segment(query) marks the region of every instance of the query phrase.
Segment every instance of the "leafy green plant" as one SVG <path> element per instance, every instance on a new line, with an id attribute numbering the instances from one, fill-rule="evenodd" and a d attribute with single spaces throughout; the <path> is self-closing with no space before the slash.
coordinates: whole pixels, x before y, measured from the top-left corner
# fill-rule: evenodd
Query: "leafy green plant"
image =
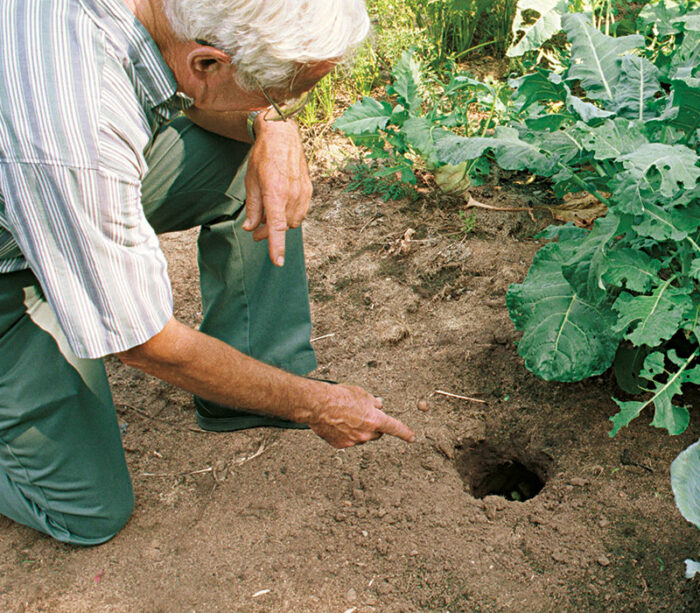
<path id="1" fill-rule="evenodd" d="M 620 411 L 612 417 L 611 437 L 647 409 L 653 408 L 652 425 L 676 435 L 686 430 L 691 415 L 682 400 L 685 387 L 700 384 L 700 43 L 700 10 L 696 2 L 651 5 L 640 14 L 640 34 L 612 38 L 593 26 L 589 18 L 578 13 L 558 16 L 571 48 L 561 73 L 540 69 L 512 82 L 522 118 L 484 138 L 444 137 L 436 144 L 438 161 L 456 165 L 480 158 L 487 151 L 501 167 L 549 177 L 557 195 L 578 191 L 589 191 L 609 208 L 589 231 L 572 225 L 548 228 L 540 237 L 551 241 L 538 251 L 525 281 L 508 288 L 507 305 L 516 327 L 524 333 L 517 347 L 528 368 L 544 380 L 577 381 L 614 367 L 619 386 L 634 397 L 615 400 Z M 679 507 L 690 520 L 697 523 L 698 483 L 696 471 L 686 470 L 689 456 L 698 459 L 695 445 L 674 463 L 674 487 Z"/>
<path id="2" fill-rule="evenodd" d="M 407 50 L 395 65 L 392 75 L 392 83 L 386 87 L 387 101 L 366 97 L 348 109 L 334 124 L 336 128 L 345 132 L 354 142 L 367 150 L 367 157 L 382 162 L 371 174 L 377 178 L 398 174 L 403 182 L 413 185 L 416 181 L 414 170 L 416 164 L 422 164 L 435 172 L 436 181 L 446 191 L 461 191 L 470 184 L 480 184 L 488 174 L 491 165 L 485 157 L 454 166 L 438 161 L 436 143 L 454 131 L 465 134 L 483 134 L 509 113 L 510 105 L 509 95 L 503 85 L 481 82 L 451 66 L 447 83 L 428 83 L 424 78 L 424 69 L 413 50 Z"/>

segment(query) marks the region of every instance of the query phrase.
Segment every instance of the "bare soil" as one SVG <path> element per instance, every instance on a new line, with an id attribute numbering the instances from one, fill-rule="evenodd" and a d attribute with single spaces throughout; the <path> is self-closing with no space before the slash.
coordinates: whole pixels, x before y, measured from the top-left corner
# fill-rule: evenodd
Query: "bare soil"
<path id="1" fill-rule="evenodd" d="M 533 378 L 516 353 L 517 336 L 503 301 L 509 283 L 522 281 L 538 245 L 533 234 L 552 221 L 549 213 L 474 211 L 474 228 L 466 234 L 457 212 L 464 203 L 426 191 L 419 199 L 391 202 L 343 190 L 349 177 L 332 164 L 340 155 L 331 138 L 322 158 L 313 151 L 315 184 L 313 207 L 305 227 L 318 376 L 358 384 L 383 397 L 388 411 L 414 427 L 418 440 L 412 445 L 388 439 L 346 451 L 336 451 L 309 432 L 266 429 L 230 434 L 203 433 L 197 429 L 189 395 L 109 360 L 108 365 L 138 505 L 131 522 L 113 541 L 94 549 L 66 546 L 0 517 L 0 611 L 87 612 L 292 612 L 299 613 L 700 611 L 700 587 L 683 578 L 683 558 L 698 556 L 699 533 L 676 511 L 669 481 L 669 464 L 680 451 L 700 437 L 700 420 L 695 410 L 689 431 L 676 438 L 649 427 L 647 414 L 611 440 L 608 435 L 616 390 L 610 374 L 575 384 L 547 383 Z M 164 237 L 180 318 L 195 326 L 200 318 L 194 231 Z M 537 189 L 514 185 L 475 189 L 474 198 L 498 206 L 537 205 Z M 700 406 L 696 391 L 687 402 Z M 437 390 L 482 401 L 446 396 Z"/>

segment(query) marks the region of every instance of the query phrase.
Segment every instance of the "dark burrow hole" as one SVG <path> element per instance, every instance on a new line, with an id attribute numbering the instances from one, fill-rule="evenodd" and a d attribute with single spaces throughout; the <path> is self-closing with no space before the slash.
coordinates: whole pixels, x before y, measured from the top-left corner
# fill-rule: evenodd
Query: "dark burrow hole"
<path id="1" fill-rule="evenodd" d="M 552 461 L 547 454 L 521 449 L 512 443 L 506 446 L 499 447 L 484 441 L 467 440 L 457 447 L 456 460 L 457 468 L 469 492 L 476 498 L 481 499 L 490 495 L 502 496 L 508 500 L 521 502 L 536 497 L 545 486 Z"/>

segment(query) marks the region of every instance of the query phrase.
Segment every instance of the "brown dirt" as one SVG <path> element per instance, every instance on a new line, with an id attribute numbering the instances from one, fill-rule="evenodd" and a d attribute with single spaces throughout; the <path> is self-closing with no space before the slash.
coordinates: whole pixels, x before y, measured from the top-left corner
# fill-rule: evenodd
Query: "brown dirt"
<path id="1" fill-rule="evenodd" d="M 389 202 L 344 191 L 346 176 L 316 154 L 314 207 L 306 224 L 307 255 L 320 376 L 359 384 L 384 398 L 387 409 L 417 430 L 417 441 L 411 445 L 388 439 L 347 451 L 335 451 L 309 432 L 266 430 L 220 435 L 196 432 L 192 401 L 186 394 L 110 360 L 108 364 L 137 499 L 136 513 L 121 534 L 107 545 L 86 550 L 60 544 L 0 517 L 0 610 L 60 612 L 208 612 L 212 611 L 325 613 L 635 611 L 700 611 L 699 584 L 683 579 L 683 558 L 698 555 L 698 532 L 677 513 L 669 483 L 669 465 L 676 454 L 700 436 L 698 415 L 683 436 L 672 438 L 639 419 L 612 440 L 608 436 L 614 386 L 609 374 L 576 384 L 544 383 L 527 372 L 516 352 L 517 336 L 503 303 L 508 284 L 522 280 L 538 244 L 531 237 L 550 220 L 544 210 L 536 214 L 477 211 L 473 232 L 461 232 L 457 202 L 428 194 L 416 201 Z M 193 325 L 200 319 L 194 231 L 163 238 L 171 266 L 179 318 Z M 535 196 L 515 186 L 508 191 L 485 187 L 475 192 L 477 200 L 500 205 L 521 205 Z M 496 495 L 476 496 L 495 489 L 516 497 L 534 493 L 540 479 L 545 485 L 535 497 L 523 502 Z M 493 471 L 523 465 L 533 474 L 492 478 Z M 480 398 L 481 404 L 439 394 L 436 390 Z M 629 459 L 650 467 L 654 472 L 629 464 Z"/>

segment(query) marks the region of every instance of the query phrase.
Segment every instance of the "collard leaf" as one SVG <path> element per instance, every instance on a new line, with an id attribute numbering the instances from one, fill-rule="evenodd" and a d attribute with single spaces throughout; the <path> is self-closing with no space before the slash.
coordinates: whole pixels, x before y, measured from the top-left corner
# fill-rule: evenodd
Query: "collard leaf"
<path id="1" fill-rule="evenodd" d="M 650 290 L 653 284 L 658 282 L 658 273 L 662 266 L 661 262 L 652 258 L 643 251 L 629 248 L 622 248 L 608 252 L 602 275 L 603 280 L 612 285 L 622 288 L 626 288 L 633 292 L 644 293 Z"/>
<path id="2" fill-rule="evenodd" d="M 524 76 L 510 81 L 509 85 L 516 90 L 514 97 L 522 101 L 521 111 L 524 111 L 534 103 L 542 102 L 565 101 L 567 96 L 567 88 L 562 82 L 560 77 L 553 72 L 538 68 L 536 72 Z"/>
<path id="3" fill-rule="evenodd" d="M 659 173 L 661 182 L 657 190 L 663 197 L 672 198 L 681 186 L 686 189 L 693 189 L 700 176 L 700 168 L 696 166 L 700 160 L 696 152 L 689 148 L 682 145 L 670 145 L 659 143 L 649 143 L 643 145 L 634 151 L 618 158 L 628 170 L 648 181 L 648 173 L 655 168 Z"/>
<path id="4" fill-rule="evenodd" d="M 562 17 L 562 25 L 572 46 L 571 55 L 579 61 L 572 64 L 568 72 L 567 80 L 579 80 L 588 97 L 592 99 L 611 101 L 615 100 L 615 91 L 622 74 L 622 54 L 644 46 L 644 36 L 633 35 L 616 38 L 607 36 L 589 24 L 586 17 L 581 14 L 567 14 Z"/>
<path id="5" fill-rule="evenodd" d="M 385 102 L 381 103 L 369 97 L 365 97 L 363 100 L 353 105 L 339 118 L 335 122 L 334 127 L 344 132 L 349 136 L 373 134 L 378 130 L 385 128 L 392 114 L 392 106 Z"/>
<path id="6" fill-rule="evenodd" d="M 681 80 L 674 80 L 672 83 L 672 106 L 678 109 L 678 113 L 669 122 L 669 124 L 682 130 L 687 134 L 691 134 L 700 127 L 700 88 L 695 88 L 690 86 L 685 82 Z"/>
<path id="7" fill-rule="evenodd" d="M 561 268 L 564 261 L 571 253 L 569 246 L 563 247 L 558 243 L 550 243 L 538 251 L 524 284 L 510 285 L 506 298 L 511 317 L 517 328 L 523 331 L 523 336 L 518 345 L 518 352 L 524 358 L 527 368 L 544 380 L 575 381 L 604 372 L 611 365 L 620 339 L 612 330 L 614 315 L 606 305 L 597 306 L 584 302 L 573 290 L 562 274 Z"/>
<path id="8" fill-rule="evenodd" d="M 636 346 L 643 345 L 654 347 L 671 338 L 681 327 L 686 311 L 692 307 L 692 302 L 688 294 L 689 288 L 680 289 L 672 287 L 668 281 L 656 288 L 651 295 L 634 295 L 627 292 L 622 292 L 613 305 L 613 309 L 619 314 L 618 321 L 614 328 L 616 332 L 623 333 L 625 338 Z"/>
<path id="9" fill-rule="evenodd" d="M 622 118 L 609 119 L 595 128 L 582 122 L 577 122 L 574 128 L 569 131 L 572 138 L 578 139 L 581 147 L 593 153 L 595 160 L 616 159 L 622 156 L 636 151 L 641 147 L 649 143 L 640 126 Z"/>
<path id="10" fill-rule="evenodd" d="M 686 567 L 685 574 L 686 579 L 693 579 L 700 571 L 700 563 L 691 559 L 686 559 L 685 562 Z"/>
<path id="11" fill-rule="evenodd" d="M 436 141 L 450 134 L 443 130 L 424 117 L 409 117 L 402 126 L 402 130 L 408 142 L 415 151 L 423 158 L 427 161 L 429 166 L 434 166 L 438 163 L 435 155 Z"/>
<path id="12" fill-rule="evenodd" d="M 668 360 L 676 367 L 667 374 L 666 369 L 666 359 L 662 352 L 653 352 L 646 358 L 641 376 L 652 384 L 652 397 L 645 401 L 621 401 L 614 399 L 620 408 L 620 412 L 609 419 L 613 422 L 613 428 L 609 434 L 613 436 L 623 427 L 627 425 L 641 413 L 645 408 L 653 404 L 655 408 L 654 418 L 650 425 L 668 430 L 669 434 L 674 435 L 680 434 L 685 431 L 689 422 L 689 413 L 687 408 L 673 403 L 673 397 L 682 395 L 682 388 L 684 384 L 689 382 L 694 383 L 700 382 L 700 366 L 690 368 L 698 356 L 697 352 L 687 359 L 679 358 L 674 350 L 670 350 L 667 355 Z"/>
<path id="13" fill-rule="evenodd" d="M 700 440 L 682 451 L 671 465 L 671 483 L 677 507 L 685 519 L 700 529 Z"/>
<path id="14" fill-rule="evenodd" d="M 575 252 L 565 263 L 561 268 L 564 276 L 578 294 L 589 303 L 597 304 L 605 300 L 607 295 L 606 288 L 601 278 L 606 268 L 606 258 L 609 245 L 617 233 L 620 226 L 620 219 L 611 212 L 604 217 L 597 219 L 592 229 L 584 239 L 580 241 Z"/>
<path id="15" fill-rule="evenodd" d="M 673 21 L 684 13 L 685 7 L 677 2 L 662 2 L 647 3 L 640 12 L 638 18 L 639 22 L 648 26 L 653 26 L 662 37 L 678 33 L 682 30 L 682 24 Z"/>
<path id="16" fill-rule="evenodd" d="M 392 74 L 394 80 L 392 85 L 387 87 L 387 93 L 397 96 L 400 103 L 412 114 L 419 114 L 422 103 L 421 89 L 422 85 L 421 67 L 420 63 L 415 57 L 413 50 L 408 50 L 403 53 L 401 57 L 394 67 Z"/>
<path id="17" fill-rule="evenodd" d="M 567 2 L 563 0 L 520 0 L 517 5 L 516 13 L 513 23 L 513 29 L 514 41 L 518 40 L 507 51 L 507 57 L 518 57 L 530 51 L 539 49 L 543 43 L 548 40 L 561 29 L 561 16 L 567 9 Z M 532 23 L 525 23 L 524 14 L 528 11 L 534 11 L 540 16 Z M 523 33 L 521 38 L 517 38 L 521 32 Z"/>
<path id="18" fill-rule="evenodd" d="M 596 120 L 604 119 L 612 117 L 616 114 L 612 111 L 608 111 L 601 108 L 590 102 L 585 101 L 574 95 L 570 94 L 566 100 L 567 109 L 576 114 L 586 123 L 590 123 Z"/>
<path id="19" fill-rule="evenodd" d="M 689 270 L 690 275 L 698 281 L 700 281 L 700 257 L 693 260 L 691 264 L 690 271 Z"/>
<path id="20" fill-rule="evenodd" d="M 620 344 L 614 362 L 614 371 L 617 384 L 621 389 L 630 394 L 639 394 L 645 391 L 644 385 L 645 381 L 641 378 L 640 373 L 643 369 L 644 361 L 651 351 L 648 347 L 644 346 L 635 347 L 626 342 Z"/>
<path id="21" fill-rule="evenodd" d="M 542 176 L 549 176 L 553 173 L 557 163 L 556 157 L 551 157 L 544 153 L 536 145 L 520 140 L 517 129 L 499 126 L 495 130 L 495 137 L 468 137 L 448 136 L 440 140 L 437 144 L 437 158 L 441 163 L 458 165 L 465 161 L 478 158 L 489 150 L 493 150 L 497 163 L 506 170 L 522 170 L 527 169 Z"/>
<path id="22" fill-rule="evenodd" d="M 696 232 L 700 225 L 700 202 L 686 207 L 673 207 L 666 209 L 656 205 L 648 204 L 644 207 L 642 219 L 632 226 L 639 235 L 652 238 L 657 241 L 671 240 L 679 242 L 684 240 Z"/>
<path id="23" fill-rule="evenodd" d="M 648 60 L 637 55 L 629 54 L 622 57 L 621 64 L 621 75 L 615 91 L 615 98 L 608 106 L 620 115 L 642 121 L 647 117 L 657 116 L 653 111 L 654 97 L 660 88 L 658 68 Z M 652 113 L 644 113 L 651 108 Z"/>

